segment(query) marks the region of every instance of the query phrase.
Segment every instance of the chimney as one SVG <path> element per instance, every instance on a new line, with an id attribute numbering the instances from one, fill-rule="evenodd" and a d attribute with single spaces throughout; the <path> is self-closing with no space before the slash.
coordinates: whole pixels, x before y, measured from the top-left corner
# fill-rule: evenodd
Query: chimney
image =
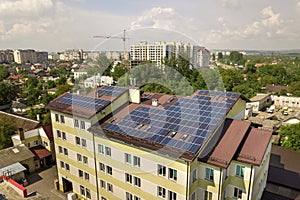
<path id="1" fill-rule="evenodd" d="M 25 140 L 23 128 L 19 128 L 17 132 L 18 132 L 19 136 L 21 141 Z"/>
<path id="2" fill-rule="evenodd" d="M 156 98 L 152 99 L 152 106 L 157 107 L 158 105 L 158 99 L 154 99 Z"/>

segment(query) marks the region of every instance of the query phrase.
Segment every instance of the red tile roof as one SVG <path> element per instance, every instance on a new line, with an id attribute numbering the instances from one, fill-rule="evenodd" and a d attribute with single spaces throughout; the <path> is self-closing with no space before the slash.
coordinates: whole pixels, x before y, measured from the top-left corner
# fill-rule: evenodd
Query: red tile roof
<path id="1" fill-rule="evenodd" d="M 249 122 L 243 121 L 233 120 L 226 131 L 224 135 L 217 146 L 216 147 L 211 155 L 208 160 L 207 163 L 221 167 L 226 168 L 228 167 L 236 152 L 247 132 L 249 128 L 251 123 Z"/>
<path id="2" fill-rule="evenodd" d="M 247 138 L 246 139 L 245 143 L 244 143 L 240 152 L 238 155 L 237 160 L 243 162 L 249 163 L 255 165 L 260 165 L 263 159 L 266 150 L 270 142 L 271 137 L 273 132 L 264 130 L 253 128 L 252 128 Z"/>
<path id="3" fill-rule="evenodd" d="M 31 152 L 35 155 L 35 160 L 43 159 L 44 158 L 53 154 L 48 150 L 42 146 L 38 145 L 40 146 L 37 146 L 30 148 Z"/>
<path id="4" fill-rule="evenodd" d="M 46 126 L 42 126 L 42 127 L 45 132 L 47 136 L 50 141 L 53 141 L 53 136 L 52 125 L 44 125 Z"/>

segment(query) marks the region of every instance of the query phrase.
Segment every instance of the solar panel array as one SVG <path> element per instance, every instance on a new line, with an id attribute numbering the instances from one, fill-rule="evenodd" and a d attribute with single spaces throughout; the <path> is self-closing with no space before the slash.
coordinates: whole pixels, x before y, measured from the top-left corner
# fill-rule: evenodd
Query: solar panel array
<path id="1" fill-rule="evenodd" d="M 116 124 L 109 124 L 104 127 L 105 129 L 158 143 L 164 145 L 174 147 L 181 150 L 193 153 L 196 153 L 202 145 L 207 137 L 211 134 L 221 120 L 227 113 L 239 96 L 239 94 L 207 91 L 201 91 L 192 98 L 181 97 L 173 105 L 167 106 L 163 109 L 154 107 L 139 106 Z"/>
<path id="2" fill-rule="evenodd" d="M 75 106 L 87 109 L 89 110 L 98 111 L 102 109 L 107 106 L 111 102 L 108 100 L 102 100 L 102 99 L 78 95 L 69 93 L 62 97 L 57 100 L 58 103 Z"/>
<path id="3" fill-rule="evenodd" d="M 129 89 L 121 87 L 115 86 L 104 86 L 99 90 L 98 89 L 97 94 L 100 95 L 104 95 L 108 96 L 117 97 L 124 93 L 124 92 L 128 90 Z"/>

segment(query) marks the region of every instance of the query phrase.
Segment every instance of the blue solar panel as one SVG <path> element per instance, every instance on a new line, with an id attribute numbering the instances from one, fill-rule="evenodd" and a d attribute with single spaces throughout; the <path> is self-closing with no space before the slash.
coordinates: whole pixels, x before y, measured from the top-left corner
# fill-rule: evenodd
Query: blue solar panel
<path id="1" fill-rule="evenodd" d="M 128 91 L 128 89 L 126 88 L 115 86 L 104 86 L 98 90 L 97 93 L 99 95 L 103 95 L 117 97 L 124 93 L 126 91 Z"/>
<path id="2" fill-rule="evenodd" d="M 194 153 L 202 146 L 205 140 L 212 132 L 236 101 L 240 94 L 232 93 L 226 93 L 218 91 L 200 91 L 192 98 L 179 97 L 177 102 L 162 109 L 160 108 L 141 106 L 130 112 L 129 115 L 125 116 L 121 122 L 117 123 L 117 127 L 108 125 L 103 128 L 118 132 L 147 140 L 169 146 L 186 151 Z M 167 136 L 173 131 L 180 133 L 177 139 Z M 110 90 L 109 86 L 106 90 Z"/>
<path id="3" fill-rule="evenodd" d="M 108 100 L 102 100 L 102 99 L 78 95 L 69 93 L 64 96 L 63 96 L 56 101 L 59 103 L 79 107 L 91 110 L 100 110 L 107 106 L 111 102 Z"/>

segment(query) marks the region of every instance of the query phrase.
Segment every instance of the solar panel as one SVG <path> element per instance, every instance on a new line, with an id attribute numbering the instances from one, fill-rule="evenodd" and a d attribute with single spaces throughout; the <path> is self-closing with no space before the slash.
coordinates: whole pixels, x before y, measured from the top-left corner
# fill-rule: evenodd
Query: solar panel
<path id="1" fill-rule="evenodd" d="M 124 134 L 162 144 L 193 153 L 197 152 L 198 150 L 203 144 L 205 140 L 212 132 L 220 121 L 236 101 L 240 94 L 232 93 L 228 93 L 217 91 L 202 91 L 197 92 L 193 98 L 179 97 L 177 101 L 163 109 L 154 107 L 139 106 L 124 117 L 122 121 L 113 126 L 106 125 L 104 129 L 112 130 Z M 171 132 L 176 132 L 180 133 L 180 138 L 175 139 L 168 136 Z M 111 87 L 104 87 L 105 90 L 111 90 Z"/>
<path id="2" fill-rule="evenodd" d="M 98 90 L 97 93 L 99 95 L 104 95 L 108 96 L 117 97 L 124 93 L 125 92 L 129 90 L 126 88 L 115 86 L 104 86 Z"/>
<path id="3" fill-rule="evenodd" d="M 107 106 L 111 102 L 108 100 L 104 100 L 102 99 L 78 95 L 69 93 L 64 96 L 63 96 L 56 101 L 59 103 L 79 107 L 91 110 L 96 110 L 98 111 L 102 109 Z"/>

